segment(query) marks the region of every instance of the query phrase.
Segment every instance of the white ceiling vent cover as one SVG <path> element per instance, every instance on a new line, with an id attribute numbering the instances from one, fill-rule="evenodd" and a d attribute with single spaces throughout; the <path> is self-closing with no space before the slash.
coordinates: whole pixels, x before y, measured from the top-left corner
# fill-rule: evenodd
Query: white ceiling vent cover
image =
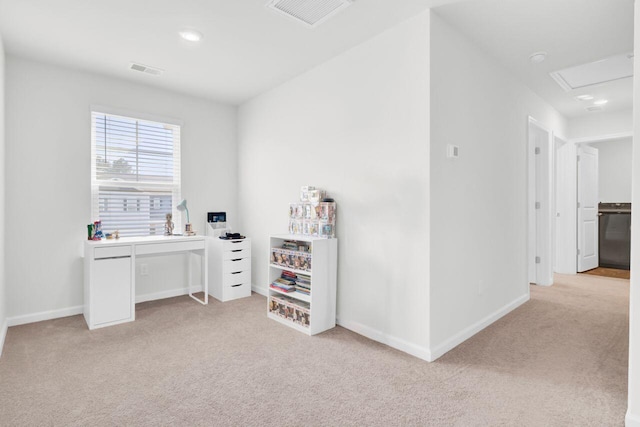
<path id="1" fill-rule="evenodd" d="M 556 71 L 550 73 L 551 77 L 567 92 L 576 89 L 603 83 L 633 76 L 633 58 L 632 54 L 621 54 L 593 62 L 580 65 Z"/>
<path id="2" fill-rule="evenodd" d="M 131 63 L 130 65 L 130 69 L 132 70 L 141 72 L 152 75 L 157 76 L 161 75 L 164 71 L 163 69 L 152 67 L 137 63 Z"/>
<path id="3" fill-rule="evenodd" d="M 589 112 L 602 111 L 604 107 L 595 105 L 593 106 L 589 106 L 584 109 Z"/>
<path id="4" fill-rule="evenodd" d="M 351 4 L 353 0 L 272 0 L 267 3 L 267 7 L 289 17 L 310 27 L 315 27 Z"/>

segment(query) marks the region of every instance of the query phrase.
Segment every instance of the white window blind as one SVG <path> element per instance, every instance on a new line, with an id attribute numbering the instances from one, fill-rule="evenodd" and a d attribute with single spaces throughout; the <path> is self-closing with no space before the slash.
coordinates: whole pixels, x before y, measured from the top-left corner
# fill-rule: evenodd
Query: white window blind
<path id="1" fill-rule="evenodd" d="M 175 208 L 181 198 L 180 159 L 180 126 L 176 125 L 92 111 L 92 163 L 91 167 L 92 209 L 92 218 L 101 220 L 103 232 L 112 232 L 118 229 L 121 236 L 163 235 L 167 213 L 172 213 L 176 231 L 181 229 L 180 216 Z"/>

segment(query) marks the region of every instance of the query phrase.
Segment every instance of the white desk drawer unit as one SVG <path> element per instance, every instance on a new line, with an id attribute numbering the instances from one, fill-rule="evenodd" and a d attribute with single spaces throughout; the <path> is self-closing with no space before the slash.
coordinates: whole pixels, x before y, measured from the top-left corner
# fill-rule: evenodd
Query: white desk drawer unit
<path id="1" fill-rule="evenodd" d="M 235 258 L 233 259 L 226 259 L 222 260 L 222 272 L 225 274 L 231 274 L 241 272 L 245 272 L 250 271 L 251 267 L 251 258 Z M 244 255 L 250 257 L 250 252 Z"/>
<path id="2" fill-rule="evenodd" d="M 251 296 L 251 243 L 250 239 L 235 240 L 223 240 L 216 237 L 207 237 L 209 264 L 209 291 L 211 296 L 223 302 L 239 298 Z"/>
<path id="3" fill-rule="evenodd" d="M 240 249 L 224 250 L 223 248 L 222 256 L 223 260 L 233 259 L 237 259 L 250 258 L 251 254 L 250 248 L 246 248 L 244 249 Z"/>
<path id="4" fill-rule="evenodd" d="M 130 244 L 126 246 L 114 246 L 108 247 L 94 248 L 94 259 L 117 258 L 126 257 L 130 257 L 132 252 Z"/>
<path id="5" fill-rule="evenodd" d="M 136 255 L 147 255 L 162 254 L 167 252 L 167 243 L 146 243 L 144 244 L 138 244 L 136 247 Z M 186 241 L 182 242 L 178 242 L 172 243 L 171 248 L 171 253 L 182 252 L 186 252 L 194 250 L 202 249 L 203 244 L 202 246 L 201 242 L 193 242 Z"/>

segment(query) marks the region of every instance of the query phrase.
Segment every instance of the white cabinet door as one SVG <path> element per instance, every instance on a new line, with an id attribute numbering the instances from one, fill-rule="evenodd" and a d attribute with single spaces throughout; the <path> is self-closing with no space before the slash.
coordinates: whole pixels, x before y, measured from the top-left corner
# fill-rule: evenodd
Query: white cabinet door
<path id="1" fill-rule="evenodd" d="M 578 239 L 578 272 L 583 272 L 598 267 L 599 262 L 598 245 L 599 236 L 598 231 L 598 150 L 592 147 L 586 146 L 581 146 L 578 150 L 578 216 L 577 221 L 578 225 L 577 229 Z"/>
<path id="2" fill-rule="evenodd" d="M 123 258 L 116 258 L 98 259 L 94 261 L 94 269 L 92 279 L 91 288 L 92 310 L 91 308 L 92 323 L 96 325 L 124 320 L 131 318 L 132 314 L 131 310 L 132 300 L 131 277 L 131 257 L 125 257 Z"/>

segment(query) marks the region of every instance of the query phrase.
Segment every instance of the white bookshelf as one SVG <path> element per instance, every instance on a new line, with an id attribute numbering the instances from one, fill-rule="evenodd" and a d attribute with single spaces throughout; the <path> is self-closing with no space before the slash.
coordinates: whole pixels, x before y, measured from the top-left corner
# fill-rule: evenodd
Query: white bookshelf
<path id="1" fill-rule="evenodd" d="M 284 292 L 268 287 L 267 317 L 309 335 L 314 335 L 335 327 L 336 308 L 337 256 L 337 239 L 329 239 L 307 236 L 283 234 L 270 236 L 268 273 L 269 285 L 281 275 L 284 270 L 297 274 L 304 274 L 311 277 L 310 296 L 297 292 Z M 309 243 L 311 255 L 311 270 L 307 271 L 271 264 L 271 248 L 281 248 L 284 240 L 290 240 Z M 294 303 L 299 302 L 309 304 L 309 326 L 304 326 L 289 319 L 284 318 L 270 311 L 271 296 L 285 296 L 295 299 Z"/>

